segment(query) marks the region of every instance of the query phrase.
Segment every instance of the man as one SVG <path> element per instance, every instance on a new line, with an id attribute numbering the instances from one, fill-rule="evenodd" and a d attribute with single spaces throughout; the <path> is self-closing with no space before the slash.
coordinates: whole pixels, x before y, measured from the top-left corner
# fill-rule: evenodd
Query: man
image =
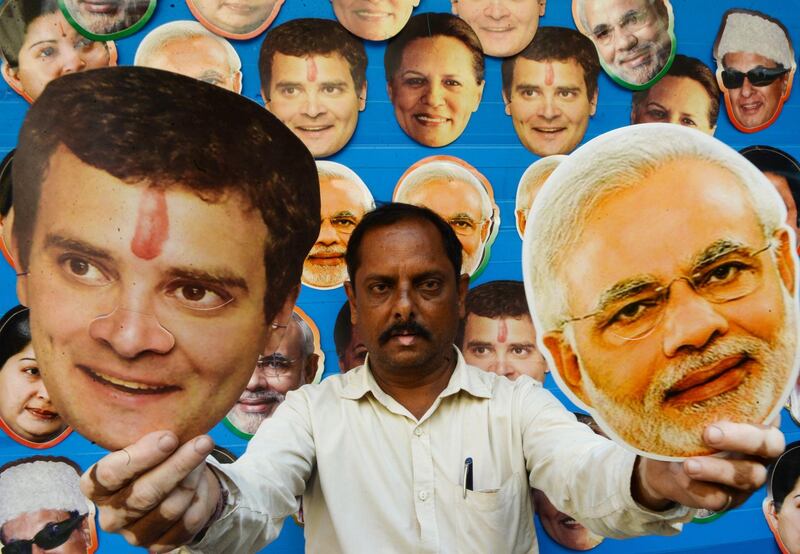
<path id="1" fill-rule="evenodd" d="M 64 6 L 68 14 L 80 28 L 93 35 L 110 35 L 123 32 L 138 24 L 144 24 L 143 18 L 147 15 L 148 9 L 153 0 L 106 0 L 101 3 L 89 0 L 64 0 Z"/>
<path id="2" fill-rule="evenodd" d="M 83 491 L 98 504 L 106 529 L 123 533 L 131 542 L 164 552 L 204 531 L 192 547 L 209 552 L 255 552 L 279 533 L 283 518 L 296 511 L 302 494 L 307 549 L 312 552 L 374 552 L 375 548 L 395 552 L 535 552 L 529 489 L 534 482 L 559 507 L 599 532 L 618 536 L 628 533 L 674 533 L 691 513 L 674 502 L 716 508 L 741 502 L 764 481 L 764 459 L 699 457 L 682 464 L 639 458 L 579 424 L 547 391 L 529 379 L 509 380 L 467 365 L 453 344 L 469 278 L 461 274 L 460 246 L 453 230 L 430 210 L 394 203 L 367 214 L 354 233 L 348 251 L 348 294 L 354 323 L 360 326 L 369 354 L 367 365 L 289 394 L 274 416 L 263 423 L 239 461 L 212 469 L 203 462 L 212 443 L 205 435 L 178 449 L 172 434 L 158 431 L 100 461 L 83 480 Z M 715 448 L 736 450 L 747 456 L 776 456 L 783 448 L 783 437 L 778 429 L 721 422 L 709 427 L 705 436 Z M 464 532 L 465 520 L 476 533 Z"/>
<path id="3" fill-rule="evenodd" d="M 212 33 L 195 21 L 172 21 L 154 29 L 143 38 L 136 51 L 134 65 L 171 71 L 215 85 L 237 93 L 241 93 L 242 83 L 241 61 L 236 51 L 228 41 Z"/>
<path id="4" fill-rule="evenodd" d="M 701 432 L 711 421 L 723 419 L 760 424 L 776 416 L 796 377 L 794 366 L 797 337 L 796 261 L 782 203 L 765 177 L 740 155 L 715 139 L 674 125 L 652 124 L 622 128 L 597 139 L 563 162 L 538 197 L 523 247 L 525 277 L 537 324 L 567 393 L 592 413 L 606 432 L 638 450 L 660 456 L 683 457 L 710 452 Z"/>
<path id="5" fill-rule="evenodd" d="M 337 315 L 334 326 L 334 341 L 338 359 L 339 368 L 341 373 L 345 373 L 350 370 L 364 364 L 367 352 L 366 347 L 361 339 L 358 327 L 352 324 L 349 302 L 345 302 Z"/>
<path id="6" fill-rule="evenodd" d="M 798 214 L 798 207 L 800 203 L 800 164 L 794 157 L 783 151 L 769 146 L 756 145 L 743 148 L 740 153 L 761 171 L 773 185 L 783 201 L 786 208 L 786 224 L 794 230 L 796 239 L 800 236 L 800 218 Z"/>
<path id="7" fill-rule="evenodd" d="M 388 39 L 394 36 L 406 25 L 414 8 L 419 5 L 419 0 L 331 0 L 334 13 L 339 23 L 351 33 L 363 39 L 374 41 L 380 41 Z"/>
<path id="8" fill-rule="evenodd" d="M 466 21 L 477 34 L 486 55 L 504 57 L 516 55 L 531 42 L 538 28 L 539 18 L 545 15 L 546 0 L 539 0 L 528 2 L 516 2 L 512 0 L 451 0 L 452 12 Z"/>
<path id="9" fill-rule="evenodd" d="M 367 89 L 366 72 L 367 59 L 364 46 L 335 21 L 323 19 L 307 18 L 291 20 L 271 30 L 266 36 L 260 50 L 259 65 L 261 92 L 266 108 L 274 114 L 300 138 L 316 158 L 327 157 L 341 150 L 351 138 L 357 125 L 359 112 L 365 110 Z"/>
<path id="10" fill-rule="evenodd" d="M 97 545 L 94 524 L 94 507 L 82 494 L 80 488 L 80 468 L 68 458 L 47 456 L 33 456 L 8 463 L 0 469 L 0 496 L 3 500 L 0 504 L 0 541 L 5 551 L 17 553 L 32 552 L 57 552 L 65 554 L 85 554 L 96 551 Z"/>
<path id="11" fill-rule="evenodd" d="M 551 174 L 566 157 L 565 155 L 553 155 L 538 160 L 529 166 L 523 174 L 518 185 L 515 204 L 515 215 L 517 230 L 520 238 L 524 238 L 524 234 L 527 224 L 528 214 L 539 191 Z"/>
<path id="12" fill-rule="evenodd" d="M 66 76 L 54 82 L 26 114 L 12 168 L 14 216 L 12 250 L 20 266 L 17 290 L 21 303 L 29 307 L 32 341 L 43 380 L 56 409 L 77 432 L 108 449 L 120 448 L 155 429 L 172 429 L 182 442 L 213 427 L 229 411 L 250 378 L 259 353 L 276 349 L 291 314 L 304 259 L 319 230 L 318 185 L 314 161 L 294 135 L 258 105 L 224 89 L 161 70 L 126 67 Z"/>
<path id="13" fill-rule="evenodd" d="M 669 0 L 575 0 L 576 23 L 580 30 L 594 42 L 604 67 L 611 76 L 635 87 L 647 85 L 667 66 L 673 53 L 673 40 L 672 36 L 673 18 Z"/>
<path id="14" fill-rule="evenodd" d="M 229 2 L 225 0 L 186 0 L 193 14 L 204 24 L 220 34 L 231 38 L 242 39 L 253 38 L 265 30 L 277 16 L 284 0 L 248 0 L 233 2 Z"/>
<path id="15" fill-rule="evenodd" d="M 539 30 L 531 43 L 517 56 L 504 60 L 502 65 L 503 97 L 506 115 L 511 116 L 515 132 L 526 149 L 539 156 L 570 153 L 581 142 L 588 126 L 589 118 L 595 114 L 598 96 L 597 81 L 600 67 L 596 52 L 590 41 L 575 30 L 559 27 L 544 27 Z"/>
<path id="16" fill-rule="evenodd" d="M 316 241 L 304 263 L 302 282 L 314 288 L 329 289 L 341 286 L 347 277 L 345 259 L 346 248 L 351 234 L 366 212 L 374 209 L 374 200 L 368 188 L 355 172 L 343 165 L 327 161 L 316 161 L 320 185 L 321 209 L 321 222 L 320 233 Z"/>
<path id="17" fill-rule="evenodd" d="M 259 357 L 252 375 L 246 387 L 236 404 L 227 414 L 227 421 L 239 431 L 248 435 L 254 435 L 262 421 L 272 416 L 275 410 L 284 400 L 287 393 L 305 384 L 313 382 L 317 373 L 319 356 L 315 353 L 313 333 L 307 322 L 294 311 L 279 348 L 273 352 L 266 352 Z"/>
<path id="18" fill-rule="evenodd" d="M 788 97 L 796 66 L 793 47 L 786 28 L 779 21 L 757 11 L 735 9 L 725 12 L 714 47 L 714 57 L 717 62 L 717 79 L 725 97 L 727 111 L 732 122 L 740 131 L 755 132 L 768 126 L 776 120 L 783 104 Z"/>
<path id="19" fill-rule="evenodd" d="M 393 201 L 428 207 L 448 222 L 456 233 L 462 246 L 463 272 L 472 276 L 489 256 L 484 254 L 492 237 L 493 228 L 499 227 L 499 210 L 490 197 L 485 187 L 476 175 L 461 163 L 457 163 L 452 159 L 442 159 L 435 157 L 425 160 L 403 176 L 394 191 Z"/>
<path id="20" fill-rule="evenodd" d="M 466 295 L 466 315 L 463 321 L 463 331 L 456 343 L 462 351 L 466 362 L 481 369 L 505 376 L 513 380 L 522 375 L 527 375 L 540 382 L 544 382 L 547 365 L 536 345 L 536 332 L 528 310 L 523 283 L 519 281 L 491 281 L 471 289 Z"/>
<path id="21" fill-rule="evenodd" d="M 631 111 L 631 124 L 660 122 L 677 124 L 696 129 L 712 136 L 716 129 L 720 105 L 720 91 L 713 72 L 698 59 L 677 54 L 667 73 L 650 88 L 633 92 Z"/>

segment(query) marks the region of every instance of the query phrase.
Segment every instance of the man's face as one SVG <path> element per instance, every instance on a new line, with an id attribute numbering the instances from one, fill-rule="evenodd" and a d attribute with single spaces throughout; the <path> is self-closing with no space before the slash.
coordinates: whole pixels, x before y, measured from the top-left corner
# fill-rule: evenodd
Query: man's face
<path id="1" fill-rule="evenodd" d="M 31 333 L 42 376 L 54 405 L 65 420 L 88 439 L 112 450 L 132 443 L 148 432 L 166 429 L 174 431 L 182 442 L 207 431 L 225 415 L 247 383 L 257 358 L 270 336 L 262 307 L 266 289 L 264 261 L 266 228 L 257 210 L 250 209 L 236 193 L 225 194 L 218 203 L 207 203 L 191 191 L 176 186 L 164 191 L 147 182 L 125 183 L 105 172 L 83 163 L 63 146 L 52 155 L 44 181 L 30 249 L 29 273 L 18 280 L 19 299 L 30 308 Z M 288 300 L 275 321 L 292 305 Z"/>
<path id="2" fill-rule="evenodd" d="M 560 545 L 573 550 L 584 551 L 595 548 L 603 541 L 603 537 L 593 533 L 570 516 L 560 511 L 552 504 L 544 493 L 537 489 L 533 489 L 533 495 L 535 507 L 535 512 L 539 515 L 540 521 L 548 536 Z"/>
<path id="3" fill-rule="evenodd" d="M 548 333 L 545 341 L 565 382 L 593 411 L 605 428 L 639 450 L 670 456 L 690 456 L 710 452 L 701 439 L 704 426 L 722 419 L 761 424 L 774 409 L 791 377 L 796 343 L 796 307 L 792 298 L 795 268 L 787 231 L 776 234 L 774 247 L 761 251 L 769 244 L 745 190 L 728 170 L 694 159 L 680 159 L 659 167 L 642 184 L 621 191 L 597 205 L 583 231 L 580 244 L 565 256 L 565 269 L 568 317 L 597 314 L 571 323 L 574 338 L 568 339 L 560 332 Z M 665 302 L 658 302 L 658 286 L 669 286 Z M 615 229 L 613 246 L 608 244 L 608 230 Z M 722 294 L 735 299 L 722 302 Z"/>
<path id="4" fill-rule="evenodd" d="M 243 35 L 255 31 L 274 17 L 282 3 L 275 0 L 191 0 L 203 18 L 223 31 L 235 35 Z"/>
<path id="5" fill-rule="evenodd" d="M 786 224 L 795 231 L 796 236 L 800 236 L 800 231 L 798 228 L 798 210 L 792 194 L 791 189 L 786 177 L 772 172 L 765 172 L 764 174 L 774 186 L 781 197 L 787 209 Z"/>
<path id="6" fill-rule="evenodd" d="M 478 82 L 473 65 L 472 52 L 458 39 L 446 35 L 413 40 L 404 49 L 400 66 L 387 85 L 389 94 L 399 126 L 413 139 L 423 145 L 435 147 L 444 146 L 456 140 L 466 128 L 472 113 L 478 109 L 482 94 L 484 82 Z"/>
<path id="7" fill-rule="evenodd" d="M 66 20 L 60 11 L 38 16 L 27 27 L 22 45 L 19 52 L 18 67 L 12 68 L 4 62 L 3 67 L 4 77 L 12 86 L 33 101 L 37 99 L 47 84 L 58 77 L 69 73 L 108 66 L 110 62 L 110 55 L 106 43 L 89 40 L 78 33 Z"/>
<path id="8" fill-rule="evenodd" d="M 505 112 L 512 117 L 514 129 L 525 148 L 540 156 L 570 153 L 584 137 L 590 117 L 596 112 L 597 92 L 589 97 L 585 82 L 583 69 L 575 60 L 569 60 L 565 62 L 553 61 L 538 62 L 518 57 L 514 65 L 510 99 L 503 97 L 506 103 Z"/>
<path id="9" fill-rule="evenodd" d="M 237 93 L 241 92 L 241 73 L 233 69 L 226 50 L 217 40 L 207 36 L 198 36 L 189 38 L 177 38 L 162 44 L 160 48 L 142 65 L 181 74 L 201 81 L 216 85 Z"/>
<path id="10" fill-rule="evenodd" d="M 65 429 L 66 425 L 52 405 L 48 394 L 42 382 L 32 346 L 28 346 L 9 358 L 0 370 L 0 419 L 15 433 L 26 440 L 34 442 L 46 442 Z"/>
<path id="11" fill-rule="evenodd" d="M 68 11 L 80 27 L 94 34 L 104 35 L 122 31 L 136 24 L 144 15 L 151 0 L 65 0 Z"/>
<path id="12" fill-rule="evenodd" d="M 271 77 L 268 94 L 263 91 L 266 108 L 292 130 L 303 142 L 315 158 L 327 157 L 341 150 L 350 139 L 355 131 L 359 112 L 364 110 L 366 99 L 366 84 L 356 90 L 348 62 L 338 52 L 327 55 L 314 55 L 304 58 L 275 53 L 272 61 Z"/>
<path id="13" fill-rule="evenodd" d="M 361 337 L 361 333 L 357 325 L 352 325 L 351 330 L 351 338 L 344 350 L 343 355 L 338 357 L 340 372 L 345 373 L 351 369 L 363 365 L 366 359 L 367 349 Z"/>
<path id="14" fill-rule="evenodd" d="M 654 78 L 664 66 L 669 58 L 671 47 L 671 39 L 669 33 L 669 22 L 666 15 L 661 16 L 649 0 L 583 0 L 587 34 L 594 42 L 600 55 L 612 73 L 623 80 L 633 84 L 644 84 Z M 658 2 L 667 0 L 654 0 Z"/>
<path id="15" fill-rule="evenodd" d="M 544 15 L 546 0 L 451 0 L 453 13 L 466 21 L 479 37 L 484 53 L 491 56 L 505 57 L 517 54 L 529 44 L 537 31 L 540 17 Z"/>
<path id="16" fill-rule="evenodd" d="M 36 534 L 49 526 L 67 521 L 70 517 L 70 512 L 62 510 L 47 509 L 34 512 L 29 512 L 21 515 L 5 523 L 2 528 L 2 537 L 4 544 L 8 545 L 14 541 L 32 540 Z M 65 542 L 56 548 L 44 550 L 32 545 L 32 552 L 36 553 L 43 552 L 50 554 L 87 554 L 91 541 L 89 533 L 87 520 L 85 518 L 79 527 L 73 530 Z"/>
<path id="17" fill-rule="evenodd" d="M 775 116 L 781 107 L 783 96 L 787 90 L 789 74 L 787 73 L 765 86 L 753 86 L 749 78 L 745 78 L 741 87 L 737 88 L 730 88 L 721 87 L 728 98 L 733 117 L 737 123 L 746 128 L 753 128 L 758 127 L 766 123 Z M 745 73 L 757 67 L 763 67 L 768 69 L 777 67 L 777 63 L 773 60 L 754 53 L 736 52 L 730 52 L 723 57 L 723 67 Z"/>
<path id="18" fill-rule="evenodd" d="M 458 321 L 463 314 L 463 304 L 468 282 L 466 278 L 456 280 L 452 265 L 446 255 L 440 234 L 432 224 L 425 221 L 411 220 L 373 229 L 364 235 L 360 248 L 360 266 L 356 273 L 354 282 L 346 284 L 354 324 L 359 326 L 372 363 L 399 371 L 427 366 L 451 348 L 457 331 Z"/>
<path id="19" fill-rule="evenodd" d="M 646 98 L 637 106 L 632 106 L 631 119 L 632 124 L 657 122 L 677 124 L 697 129 L 709 135 L 713 135 L 716 127 L 711 125 L 709 118 L 711 100 L 707 93 L 700 83 L 691 78 L 666 75 L 648 90 Z"/>
<path id="20" fill-rule="evenodd" d="M 385 40 L 394 36 L 403 28 L 410 18 L 413 8 L 419 4 L 419 0 L 331 0 L 336 19 L 349 31 L 360 38 L 376 41 Z"/>
<path id="21" fill-rule="evenodd" d="M 445 220 L 453 228 L 462 246 L 462 272 L 470 275 L 479 267 L 491 227 L 491 218 L 484 218 L 481 195 L 470 185 L 461 181 L 439 178 L 427 182 L 416 187 L 405 196 L 402 201 L 415 205 L 429 208 Z"/>
<path id="22" fill-rule="evenodd" d="M 787 552 L 792 553 L 800 552 L 800 487 L 799 480 L 785 498 L 780 510 L 777 513 L 772 506 L 770 517 L 773 519 L 772 524 L 776 527 L 781 540 Z"/>
<path id="23" fill-rule="evenodd" d="M 340 286 L 347 279 L 347 269 L 344 257 L 351 234 L 364 215 L 367 207 L 364 194 L 359 186 L 354 182 L 340 178 L 322 177 L 320 181 L 321 213 L 321 224 L 320 233 L 304 264 L 302 280 L 305 284 L 319 288 L 331 288 Z"/>
<path id="24" fill-rule="evenodd" d="M 547 369 L 546 362 L 536 347 L 536 333 L 530 316 L 490 318 L 470 313 L 466 318 L 462 350 L 466 362 L 481 369 L 505 376 L 514 381 L 519 375 L 528 375 L 540 382 L 544 381 Z"/>
<path id="25" fill-rule="evenodd" d="M 287 393 L 313 380 L 317 367 L 317 355 L 312 352 L 305 357 L 303 349 L 304 338 L 298 323 L 292 318 L 279 347 L 272 353 L 265 352 L 252 374 L 246 388 L 242 393 L 237 402 L 227 415 L 228 420 L 239 430 L 248 434 L 254 435 L 262 421 L 272 416 L 278 405 L 283 402 Z"/>

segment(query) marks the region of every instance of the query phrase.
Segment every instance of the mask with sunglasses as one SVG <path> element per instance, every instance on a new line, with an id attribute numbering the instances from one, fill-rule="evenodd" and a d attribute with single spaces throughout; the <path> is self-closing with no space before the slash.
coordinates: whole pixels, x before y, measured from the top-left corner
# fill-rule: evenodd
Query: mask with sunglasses
<path id="1" fill-rule="evenodd" d="M 745 76 L 752 86 L 761 87 L 769 85 L 779 78 L 788 73 L 789 69 L 781 67 L 780 65 L 774 68 L 767 68 L 762 66 L 758 66 L 746 72 L 742 72 L 734 69 L 727 68 L 723 70 L 721 74 L 723 85 L 728 89 L 737 89 L 743 87 Z"/>
<path id="2" fill-rule="evenodd" d="M 2 548 L 2 554 L 31 554 L 33 549 L 33 544 L 44 550 L 48 550 L 56 548 L 67 542 L 71 535 L 81 524 L 88 514 L 80 514 L 76 511 L 71 511 L 68 519 L 58 522 L 49 522 L 40 530 L 35 535 L 32 539 L 17 540 L 13 540 L 6 544 Z"/>

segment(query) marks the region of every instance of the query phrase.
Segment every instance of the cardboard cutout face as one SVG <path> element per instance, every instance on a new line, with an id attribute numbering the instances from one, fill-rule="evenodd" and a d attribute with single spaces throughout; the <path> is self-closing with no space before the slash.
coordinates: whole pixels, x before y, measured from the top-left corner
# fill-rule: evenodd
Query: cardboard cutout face
<path id="1" fill-rule="evenodd" d="M 226 416 L 225 423 L 235 432 L 248 438 L 254 435 L 261 423 L 273 415 L 274 411 L 285 399 L 287 393 L 300 387 L 305 384 L 319 382 L 324 368 L 324 355 L 320 346 L 320 336 L 318 328 L 312 319 L 296 306 L 280 344 L 274 352 L 266 352 L 259 356 L 251 377 L 236 403 Z"/>
<path id="2" fill-rule="evenodd" d="M 524 234 L 527 223 L 529 211 L 539 191 L 547 179 L 558 166 L 561 161 L 567 157 L 563 155 L 556 155 L 543 158 L 530 165 L 523 174 L 518 184 L 515 205 L 515 214 L 517 230 L 520 238 L 524 238 Z"/>
<path id="3" fill-rule="evenodd" d="M 776 415 L 796 378 L 797 311 L 796 260 L 793 235 L 785 226 L 783 204 L 767 179 L 737 153 L 711 138 L 674 125 L 652 124 L 618 129 L 595 139 L 563 161 L 547 181 L 534 202 L 524 240 L 523 267 L 531 305 L 561 388 L 581 406 L 587 408 L 610 436 L 648 457 L 674 459 L 712 452 L 702 441 L 703 428 L 720 419 L 763 424 Z"/>
<path id="4" fill-rule="evenodd" d="M 631 111 L 631 123 L 672 123 L 696 129 L 712 136 L 716 128 L 716 122 L 711 122 L 711 113 L 713 100 L 699 82 L 689 77 L 673 76 L 667 74 L 646 91 L 639 93 L 644 95 L 640 101 L 634 100 Z M 715 101 L 718 109 L 718 100 Z"/>
<path id="5" fill-rule="evenodd" d="M 23 0 L 12 0 L 4 4 L 0 11 L 0 18 L 11 18 L 20 25 L 19 33 L 0 38 L 0 44 L 4 45 L 4 58 L 1 69 L 4 79 L 12 89 L 30 102 L 36 100 L 44 88 L 50 81 L 68 73 L 116 65 L 117 59 L 116 47 L 112 41 L 104 42 L 93 40 L 78 33 L 69 23 L 60 11 L 44 13 L 35 18 L 25 27 L 22 19 L 14 15 L 19 8 L 19 3 Z M 24 37 L 22 43 L 17 45 L 13 39 L 18 36 Z M 9 60 L 18 60 L 12 64 Z M 13 51 L 6 52 L 6 47 Z"/>
<path id="6" fill-rule="evenodd" d="M 242 83 L 241 61 L 235 49 L 223 38 L 213 34 L 196 21 L 174 21 L 154 29 L 143 38 L 137 50 L 134 65 L 165 70 L 180 74 L 222 87 L 233 92 L 241 93 Z"/>
<path id="7" fill-rule="evenodd" d="M 59 0 L 63 15 L 81 34 L 96 40 L 104 40 L 121 38 L 131 35 L 143 27 L 153 14 L 156 4 L 156 0 L 105 0 L 101 2 L 86 0 Z"/>
<path id="8" fill-rule="evenodd" d="M 200 23 L 215 33 L 228 38 L 242 40 L 255 37 L 265 31 L 277 16 L 283 4 L 283 0 L 247 0 L 233 4 L 222 0 L 186 0 L 187 6 Z"/>
<path id="9" fill-rule="evenodd" d="M 515 55 L 525 48 L 533 39 L 539 25 L 539 18 L 545 15 L 546 0 L 519 1 L 515 0 L 451 0 L 452 12 L 466 21 L 479 37 L 484 53 L 489 56 L 504 57 Z"/>
<path id="10" fill-rule="evenodd" d="M 499 210 L 494 201 L 493 191 L 487 179 L 473 167 L 462 160 L 448 156 L 431 156 L 412 165 L 400 178 L 393 193 L 393 201 L 423 206 L 432 210 L 450 224 L 462 245 L 462 272 L 475 278 L 488 262 L 491 242 L 493 242 L 500 224 Z"/>
<path id="11" fill-rule="evenodd" d="M 374 200 L 368 188 L 352 170 L 340 164 L 327 161 L 317 161 L 320 180 L 321 210 L 321 226 L 320 233 L 304 264 L 302 283 L 313 288 L 328 289 L 340 287 L 347 278 L 347 269 L 344 257 L 351 234 L 366 213 L 374 208 Z"/>
<path id="12" fill-rule="evenodd" d="M 380 41 L 388 39 L 398 34 L 408 21 L 414 8 L 419 5 L 419 0 L 331 0 L 334 13 L 338 21 L 349 31 L 360 38 L 373 41 Z"/>
<path id="13" fill-rule="evenodd" d="M 672 62 L 677 47 L 673 30 L 674 20 L 672 7 L 669 0 L 573 0 L 573 16 L 577 29 L 593 41 L 597 49 L 604 70 L 620 85 L 636 90 L 647 88 L 662 76 Z"/>
<path id="14" fill-rule="evenodd" d="M 796 67 L 793 47 L 787 30 L 781 22 L 765 14 L 756 11 L 735 9 L 724 13 L 714 47 L 714 56 L 717 61 L 717 76 L 720 88 L 724 94 L 726 107 L 730 120 L 737 129 L 744 132 L 756 132 L 769 126 L 777 119 L 784 102 L 788 99 Z"/>
<path id="15" fill-rule="evenodd" d="M 762 512 L 782 554 L 797 554 L 800 550 L 800 444 L 796 442 L 789 444 L 770 470 L 767 486 L 767 494 L 762 503 Z"/>

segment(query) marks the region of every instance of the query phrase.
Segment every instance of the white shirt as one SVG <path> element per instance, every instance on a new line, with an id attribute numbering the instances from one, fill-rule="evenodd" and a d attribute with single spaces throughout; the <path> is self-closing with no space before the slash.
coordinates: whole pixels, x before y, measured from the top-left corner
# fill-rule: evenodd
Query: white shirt
<path id="1" fill-rule="evenodd" d="M 252 438 L 245 454 L 232 466 L 212 463 L 229 494 L 226 509 L 194 549 L 205 552 L 254 552 L 278 536 L 284 519 L 297 511 L 302 494 L 307 552 L 342 553 L 537 553 L 529 488 L 542 489 L 558 509 L 572 515 L 595 532 L 607 536 L 677 533 L 692 514 L 684 507 L 657 514 L 639 507 L 630 496 L 630 484 L 635 455 L 590 431 L 534 380 L 522 376 L 514 382 L 465 364 L 461 353 L 448 385 L 420 420 L 378 387 L 367 365 L 292 392 Z M 473 458 L 473 490 L 464 492 L 462 479 L 466 457 Z"/>

